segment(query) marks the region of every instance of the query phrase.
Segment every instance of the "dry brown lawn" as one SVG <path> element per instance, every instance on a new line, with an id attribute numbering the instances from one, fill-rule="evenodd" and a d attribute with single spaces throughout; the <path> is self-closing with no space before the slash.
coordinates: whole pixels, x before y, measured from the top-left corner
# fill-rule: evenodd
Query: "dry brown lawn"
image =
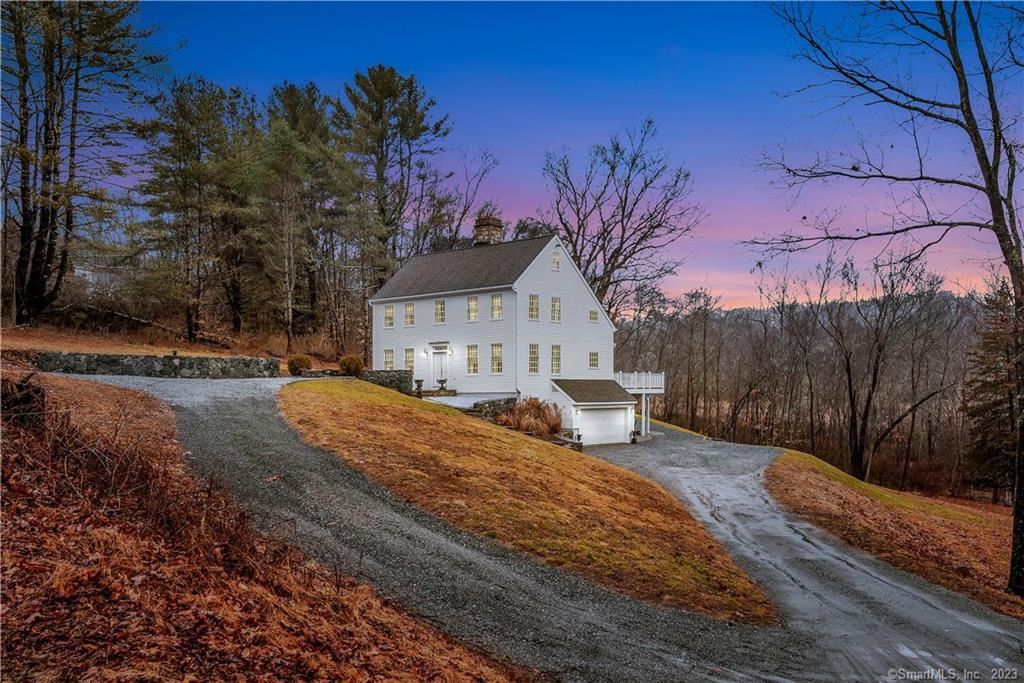
<path id="1" fill-rule="evenodd" d="M 356 380 L 322 380 L 290 384 L 280 394 L 281 409 L 291 424 L 308 442 L 329 450 L 413 503 L 457 526 L 494 539 L 625 594 L 729 620 L 760 623 L 772 622 L 775 617 L 771 602 L 679 501 L 651 481 L 595 458 L 463 415 L 457 411 Z"/>
<path id="2" fill-rule="evenodd" d="M 2 544 L 3 624 L 0 647 L 5 676 L 17 680 L 428 680 L 461 681 L 508 680 L 532 675 L 494 662 L 377 598 L 371 589 L 308 560 L 295 549 L 252 532 L 246 517 L 219 489 L 197 485 L 189 476 L 168 409 L 155 399 L 120 388 L 44 376 L 47 393 L 47 432 L 14 421 L 6 411 L 3 431 Z M 22 374 L 6 365 L 5 377 Z M 70 425 L 61 425 L 62 414 L 70 415 Z"/>
<path id="3" fill-rule="evenodd" d="M 71 330 L 60 330 L 50 327 L 28 327 L 4 328 L 0 334 L 0 348 L 4 352 L 10 351 L 31 352 L 35 351 L 148 355 L 166 355 L 176 352 L 182 355 L 222 355 L 229 352 L 215 350 L 205 346 L 173 341 L 163 332 L 124 334 L 113 334 L 94 332 L 82 333 Z"/>
<path id="4" fill-rule="evenodd" d="M 766 487 L 784 508 L 803 517 L 854 546 L 872 553 L 891 564 L 951 590 L 965 594 L 1004 614 L 1024 619 L 1024 600 L 1004 592 L 1009 573 L 1012 521 L 1011 510 L 1005 506 L 903 493 L 862 482 L 808 454 L 788 451 L 769 466 L 766 472 Z"/>

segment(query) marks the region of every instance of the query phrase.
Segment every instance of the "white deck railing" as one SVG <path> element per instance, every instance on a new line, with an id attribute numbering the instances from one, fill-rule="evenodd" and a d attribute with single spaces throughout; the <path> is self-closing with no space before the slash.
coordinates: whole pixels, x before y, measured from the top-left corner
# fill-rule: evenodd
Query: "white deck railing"
<path id="1" fill-rule="evenodd" d="M 660 394 L 664 393 L 665 383 L 665 372 L 616 372 L 615 379 L 627 392 L 634 393 Z"/>

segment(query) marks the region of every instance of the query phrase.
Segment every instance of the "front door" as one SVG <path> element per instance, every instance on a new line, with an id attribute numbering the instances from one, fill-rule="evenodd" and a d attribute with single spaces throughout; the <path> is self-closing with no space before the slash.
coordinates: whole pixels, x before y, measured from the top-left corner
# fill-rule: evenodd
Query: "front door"
<path id="1" fill-rule="evenodd" d="M 440 385 L 438 380 L 448 378 L 448 356 L 447 349 L 435 350 L 432 354 L 432 386 L 436 387 Z"/>

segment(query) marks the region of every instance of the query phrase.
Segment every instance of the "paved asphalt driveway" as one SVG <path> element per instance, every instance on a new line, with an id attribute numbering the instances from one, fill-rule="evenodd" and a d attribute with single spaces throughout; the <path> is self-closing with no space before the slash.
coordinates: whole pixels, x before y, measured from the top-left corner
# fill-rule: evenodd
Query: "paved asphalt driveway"
<path id="1" fill-rule="evenodd" d="M 771 450 L 709 442 L 674 432 L 642 446 L 595 448 L 594 454 L 656 478 L 687 502 L 775 598 L 787 624 L 770 628 L 734 625 L 626 598 L 492 542 L 460 531 L 406 503 L 324 451 L 306 445 L 289 428 L 277 412 L 275 392 L 289 380 L 210 380 L 83 376 L 143 390 L 167 401 L 176 411 L 180 438 L 200 476 L 218 476 L 263 529 L 285 535 L 313 556 L 367 582 L 400 605 L 453 635 L 501 656 L 567 680 L 653 681 L 884 680 L 888 669 L 901 666 L 915 671 L 933 665 L 977 668 L 987 681 L 992 666 L 1021 666 L 1021 625 L 832 543 L 810 527 L 790 521 L 765 497 L 759 483 L 759 469 L 771 458 Z"/>
<path id="2" fill-rule="evenodd" d="M 990 680 L 997 669 L 1020 669 L 1016 677 L 1024 678 L 1024 624 L 894 568 L 838 541 L 809 524 L 796 520 L 779 509 L 762 486 L 762 470 L 779 452 L 775 449 L 722 442 L 667 429 L 644 445 L 594 447 L 590 453 L 654 479 L 687 504 L 742 565 L 769 592 L 788 628 L 817 635 L 818 666 L 845 680 L 884 680 L 890 668 L 910 672 L 944 671 L 978 672 L 978 680 Z"/>

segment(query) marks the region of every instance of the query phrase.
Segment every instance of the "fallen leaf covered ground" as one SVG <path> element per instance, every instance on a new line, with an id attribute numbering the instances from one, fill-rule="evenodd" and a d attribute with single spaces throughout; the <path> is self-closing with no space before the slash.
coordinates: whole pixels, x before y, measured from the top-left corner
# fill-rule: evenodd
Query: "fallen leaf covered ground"
<path id="1" fill-rule="evenodd" d="M 100 384 L 47 377 L 40 379 L 46 390 L 45 426 L 35 422 L 31 410 L 14 419 L 5 384 L 2 499 L 2 633 L 0 647 L 4 679 L 19 680 L 506 680 L 528 675 L 477 653 L 379 599 L 371 589 L 307 559 L 292 547 L 253 532 L 245 515 L 214 485 L 199 485 L 191 478 L 174 437 L 173 418 L 165 405 L 143 394 Z M 4 379 L 18 378 L 22 373 L 7 366 Z"/>
<path id="2" fill-rule="evenodd" d="M 1011 510 L 1005 506 L 904 493 L 862 482 L 809 454 L 787 451 L 767 468 L 765 477 L 767 489 L 785 509 L 801 516 L 852 545 L 867 551 L 893 565 L 951 590 L 962 593 L 1004 614 L 1024 619 L 1024 599 L 1009 595 L 1004 590 L 1009 574 L 1012 522 Z"/>
<path id="3" fill-rule="evenodd" d="M 283 376 L 288 374 L 284 341 L 273 335 L 256 337 L 244 335 L 234 336 L 231 349 L 217 348 L 201 344 L 189 344 L 160 329 L 152 328 L 130 332 L 108 333 L 95 331 L 81 332 L 44 326 L 32 327 L 5 327 L 0 335 L 0 348 L 5 359 L 24 359 L 37 352 L 47 352 L 146 355 L 229 356 L 281 357 L 281 372 Z M 337 369 L 337 363 L 318 356 L 313 356 L 314 369 Z"/>
<path id="4" fill-rule="evenodd" d="M 231 352 L 169 339 L 169 334 L 159 331 L 148 333 L 140 332 L 132 334 L 107 334 L 96 332 L 82 333 L 39 326 L 33 327 L 5 328 L 3 332 L 2 347 L 3 351 L 35 352 L 33 351 L 150 355 L 168 355 L 176 352 L 182 355 L 225 355 Z"/>
<path id="5" fill-rule="evenodd" d="M 339 457 L 418 506 L 459 527 L 492 538 L 553 565 L 577 572 L 604 586 L 641 599 L 658 602 L 728 620 L 767 623 L 776 618 L 770 600 L 682 504 L 661 487 L 640 476 L 590 456 L 463 415 L 457 411 L 356 380 L 321 380 L 290 384 L 281 391 L 279 402 L 288 421 L 309 443 L 335 452 Z"/>

